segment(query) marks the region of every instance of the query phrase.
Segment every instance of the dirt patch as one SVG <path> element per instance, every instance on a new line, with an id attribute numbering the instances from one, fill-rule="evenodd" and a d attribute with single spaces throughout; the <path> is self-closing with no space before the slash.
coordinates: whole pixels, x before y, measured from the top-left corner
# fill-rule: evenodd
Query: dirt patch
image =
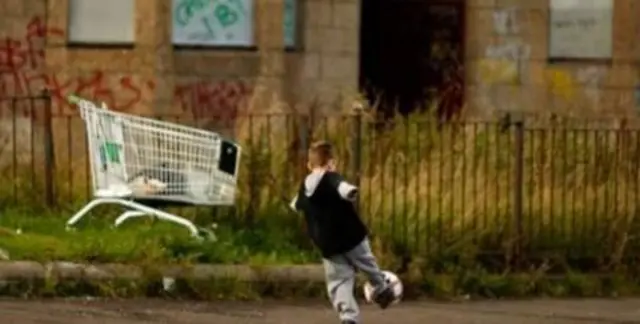
<path id="1" fill-rule="evenodd" d="M 276 324 L 299 323 L 316 324 L 339 323 L 333 311 L 321 303 L 249 302 L 213 302 L 207 303 L 197 302 L 178 302 L 154 300 L 131 300 L 115 301 L 76 299 L 72 300 L 50 300 L 28 301 L 0 300 L 0 323 L 33 324 L 87 324 L 98 323 L 131 324 L 151 323 L 196 324 L 224 323 L 229 324 Z M 426 302 L 407 302 L 384 311 L 368 305 L 363 306 L 363 323 L 379 324 L 432 323 L 485 323 L 489 324 L 510 323 L 528 324 L 533 323 L 582 323 L 640 323 L 640 300 L 626 299 L 628 300 L 574 300 L 568 301 L 546 300 L 510 302 L 485 302 L 453 304 Z"/>

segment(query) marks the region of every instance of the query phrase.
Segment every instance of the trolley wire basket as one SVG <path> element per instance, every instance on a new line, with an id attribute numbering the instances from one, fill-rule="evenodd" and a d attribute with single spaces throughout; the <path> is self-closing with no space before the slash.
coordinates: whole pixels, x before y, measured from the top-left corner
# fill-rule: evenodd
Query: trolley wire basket
<path id="1" fill-rule="evenodd" d="M 102 204 L 116 204 L 128 208 L 115 220 L 115 227 L 134 217 L 150 216 L 176 223 L 188 228 L 195 237 L 203 234 L 190 220 L 158 209 L 168 205 L 190 205 L 225 206 L 234 204 L 237 185 L 237 177 L 241 148 L 234 142 L 223 138 L 217 133 L 144 117 L 136 116 L 109 110 L 104 102 L 100 108 L 94 102 L 74 96 L 69 96 L 68 100 L 77 106 L 86 127 L 94 199 L 69 219 L 67 223 L 68 228 L 72 227 L 93 208 Z"/>

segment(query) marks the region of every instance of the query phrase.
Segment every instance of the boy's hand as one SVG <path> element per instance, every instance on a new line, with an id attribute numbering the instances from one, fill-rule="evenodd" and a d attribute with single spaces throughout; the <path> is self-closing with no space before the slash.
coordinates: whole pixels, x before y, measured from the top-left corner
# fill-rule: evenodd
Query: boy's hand
<path id="1" fill-rule="evenodd" d="M 292 210 L 297 212 L 298 210 L 296 204 L 297 206 L 297 201 L 298 197 L 297 195 L 290 201 L 289 206 Z"/>
<path id="2" fill-rule="evenodd" d="M 354 188 L 348 192 L 347 195 L 346 199 L 351 201 L 355 201 L 357 197 L 358 193 L 358 189 L 356 188 Z"/>
<path id="3" fill-rule="evenodd" d="M 338 191 L 341 197 L 344 199 L 352 201 L 357 197 L 358 192 L 358 188 L 345 181 L 342 181 L 339 185 L 338 187 Z"/>

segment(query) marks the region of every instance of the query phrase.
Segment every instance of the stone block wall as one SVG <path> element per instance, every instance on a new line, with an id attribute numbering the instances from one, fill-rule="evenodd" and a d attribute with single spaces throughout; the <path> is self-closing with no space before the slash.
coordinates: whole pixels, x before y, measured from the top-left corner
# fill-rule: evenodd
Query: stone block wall
<path id="1" fill-rule="evenodd" d="M 255 14 L 256 48 L 248 50 L 174 48 L 171 44 L 171 1 L 135 0 L 135 45 L 130 48 L 76 48 L 67 46 L 68 0 L 2 0 L 0 4 L 0 96 L 30 95 L 46 87 L 51 89 L 55 98 L 55 115 L 66 115 L 75 113 L 61 98 L 66 93 L 75 93 L 106 102 L 114 109 L 140 114 L 164 114 L 195 116 L 231 115 L 240 107 L 249 105 L 254 109 L 305 109 L 309 101 L 318 99 L 330 112 L 336 99 L 353 97 L 358 89 L 359 62 L 360 0 L 300 0 L 298 30 L 301 48 L 285 51 L 282 36 L 283 0 L 256 0 Z M 507 111 L 629 115 L 640 111 L 640 87 L 637 64 L 640 48 L 636 41 L 640 25 L 635 18 L 640 14 L 640 4 L 633 0 L 615 0 L 613 36 L 613 59 L 605 61 L 548 62 L 549 0 L 467 0 L 465 52 L 465 81 L 467 110 L 486 115 Z M 290 104 L 289 108 L 272 104 L 280 101 Z"/>
<path id="2" fill-rule="evenodd" d="M 584 116 L 605 115 L 625 116 L 637 114 L 640 103 L 635 95 L 638 86 L 637 59 L 637 46 L 639 2 L 631 0 L 615 0 L 613 18 L 613 57 L 609 60 L 570 60 L 553 62 L 549 60 L 549 0 L 469 0 L 467 6 L 466 77 L 468 109 L 483 115 L 491 115 L 497 112 L 512 111 L 531 113 L 549 112 L 564 115 Z"/>
<path id="3" fill-rule="evenodd" d="M 360 0 L 304 0 L 303 3 L 301 31 L 303 52 L 287 53 L 288 72 L 286 76 L 288 83 L 288 90 L 294 102 L 307 103 L 311 100 L 316 100 L 327 109 L 332 110 L 331 105 L 336 99 L 353 97 L 358 91 L 359 66 Z M 305 109 L 304 104 L 301 108 Z"/>
<path id="4" fill-rule="evenodd" d="M 71 47 L 67 45 L 68 0 L 9 0 L 0 2 L 0 38 L 12 41 L 0 56 L 0 96 L 15 96 L 32 94 L 46 87 L 53 91 L 56 115 L 74 114 L 73 109 L 63 101 L 64 94 L 74 93 L 104 102 L 114 109 L 139 114 L 164 114 L 202 116 L 227 115 L 251 102 L 254 109 L 272 109 L 273 102 L 304 103 L 308 98 L 319 97 L 327 101 L 341 92 L 353 92 L 357 90 L 358 70 L 358 47 L 359 7 L 358 0 L 302 0 L 298 6 L 300 42 L 301 47 L 285 52 L 282 35 L 283 0 L 259 0 L 254 7 L 257 48 L 244 50 L 176 48 L 171 43 L 171 1 L 135 0 L 135 45 L 129 48 L 87 47 Z M 14 62 L 14 57 L 5 57 L 4 52 L 30 62 Z M 10 54 L 18 51 L 25 55 Z"/>

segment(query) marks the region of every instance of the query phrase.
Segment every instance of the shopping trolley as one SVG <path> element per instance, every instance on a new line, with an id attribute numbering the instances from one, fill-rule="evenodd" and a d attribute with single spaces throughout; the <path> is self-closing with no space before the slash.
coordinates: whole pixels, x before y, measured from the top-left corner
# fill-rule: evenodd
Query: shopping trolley
<path id="1" fill-rule="evenodd" d="M 224 139 L 216 133 L 143 117 L 112 111 L 103 103 L 100 108 L 91 101 L 75 96 L 69 96 L 68 100 L 77 106 L 86 127 L 94 199 L 68 220 L 66 228 L 71 228 L 93 208 L 102 204 L 118 204 L 128 209 L 115 220 L 116 227 L 129 219 L 148 216 L 172 222 L 188 228 L 192 235 L 198 237 L 207 232 L 197 228 L 193 223 L 182 217 L 160 210 L 160 206 L 175 205 L 191 205 L 226 206 L 234 204 L 237 185 L 237 177 L 241 148 L 234 142 Z"/>

